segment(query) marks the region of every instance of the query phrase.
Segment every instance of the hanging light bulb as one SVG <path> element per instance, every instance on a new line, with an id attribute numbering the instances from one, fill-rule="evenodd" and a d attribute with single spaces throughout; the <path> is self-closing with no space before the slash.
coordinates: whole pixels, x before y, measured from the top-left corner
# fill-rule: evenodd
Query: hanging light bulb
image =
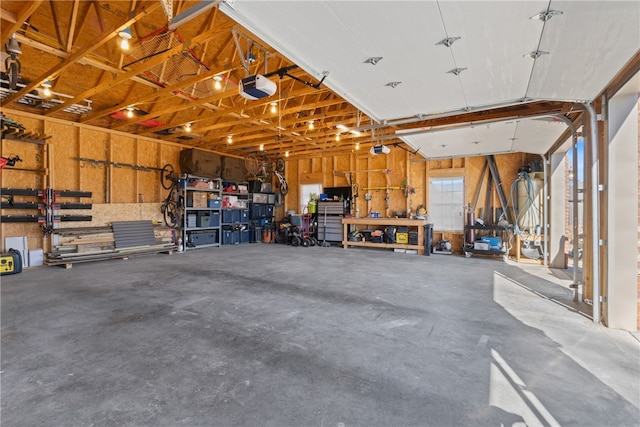
<path id="1" fill-rule="evenodd" d="M 338 141 L 340 141 L 340 134 L 336 134 L 335 140 Z"/>
<path id="2" fill-rule="evenodd" d="M 129 118 L 133 118 L 134 116 L 134 108 L 133 106 L 129 106 L 128 108 L 127 106 L 127 117 Z"/>
<path id="3" fill-rule="evenodd" d="M 274 115 L 277 111 L 277 102 L 272 102 L 270 103 L 271 107 L 271 113 L 274 113 Z"/>
<path id="4" fill-rule="evenodd" d="M 310 129 L 314 129 L 314 122 L 315 121 L 311 120 L 308 123 L 308 128 Z"/>
<path id="5" fill-rule="evenodd" d="M 264 151 L 264 144 L 260 144 L 259 149 L 260 151 Z"/>
<path id="6" fill-rule="evenodd" d="M 50 97 L 52 93 L 51 94 L 51 89 L 50 89 L 52 85 L 50 81 L 48 80 L 44 82 L 43 81 L 42 86 L 44 89 L 43 93 L 45 97 Z"/>
<path id="7" fill-rule="evenodd" d="M 285 153 L 285 157 L 289 157 L 289 151 L 286 151 Z"/>
<path id="8" fill-rule="evenodd" d="M 232 144 L 233 140 L 232 142 L 232 135 L 228 135 L 227 139 L 227 143 L 230 144 Z"/>
<path id="9" fill-rule="evenodd" d="M 214 88 L 217 90 L 221 90 L 222 86 L 221 84 L 222 78 L 220 75 L 215 75 L 213 78 L 215 82 L 214 84 Z"/>
<path id="10" fill-rule="evenodd" d="M 120 46 L 122 50 L 128 50 L 130 46 L 128 41 L 132 38 L 132 34 L 130 29 L 126 28 L 119 32 L 119 36 L 121 37 L 121 42 Z"/>
<path id="11" fill-rule="evenodd" d="M 357 142 L 355 144 L 355 150 L 359 150 L 360 148 L 360 144 L 361 143 Z"/>
<path id="12" fill-rule="evenodd" d="M 192 124 L 190 122 L 185 124 L 184 129 L 187 132 L 191 132 L 191 128 Z"/>

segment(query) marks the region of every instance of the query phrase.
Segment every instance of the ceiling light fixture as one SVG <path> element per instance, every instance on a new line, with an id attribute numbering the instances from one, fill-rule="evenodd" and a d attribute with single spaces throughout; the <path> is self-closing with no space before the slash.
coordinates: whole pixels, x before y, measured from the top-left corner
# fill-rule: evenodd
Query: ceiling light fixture
<path id="1" fill-rule="evenodd" d="M 120 46 L 122 50 L 128 50 L 130 46 L 129 41 L 132 37 L 132 33 L 130 29 L 126 28 L 122 30 L 117 34 L 121 37 L 121 42 Z"/>
<path id="2" fill-rule="evenodd" d="M 193 125 L 189 122 L 184 125 L 184 130 L 187 132 L 191 132 L 191 126 Z"/>
<path id="3" fill-rule="evenodd" d="M 360 144 L 361 143 L 357 142 L 355 144 L 355 150 L 359 150 L 360 148 Z"/>
<path id="4" fill-rule="evenodd" d="M 342 124 L 338 124 L 337 126 L 336 124 L 336 128 L 341 130 L 343 131 L 347 131 L 348 129 L 348 127 Z"/>
<path id="5" fill-rule="evenodd" d="M 534 51 L 533 51 L 526 54 L 523 56 L 530 56 L 531 58 L 536 59 L 544 55 L 548 55 L 549 53 L 549 52 L 538 50 Z"/>
<path id="6" fill-rule="evenodd" d="M 289 151 L 286 151 L 285 153 L 285 157 L 289 157 Z"/>
<path id="7" fill-rule="evenodd" d="M 135 108 L 132 106 L 130 106 L 126 108 L 127 112 L 127 117 L 129 118 L 133 118 L 134 116 L 134 112 Z"/>
<path id="8" fill-rule="evenodd" d="M 259 149 L 260 151 L 264 151 L 264 144 L 260 144 Z"/>
<path id="9" fill-rule="evenodd" d="M 222 87 L 221 83 L 222 79 L 223 78 L 219 75 L 214 75 L 213 78 L 215 82 L 214 84 L 214 88 L 219 91 Z"/>
<path id="10" fill-rule="evenodd" d="M 50 81 L 48 80 L 44 82 L 43 81 L 42 86 L 44 89 L 43 93 L 45 97 L 50 97 L 52 93 L 51 94 L 51 89 L 50 89 L 52 85 Z"/>
<path id="11" fill-rule="evenodd" d="M 395 88 L 403 82 L 400 81 L 393 81 L 388 83 L 384 86 L 392 87 L 390 88 Z"/>
<path id="12" fill-rule="evenodd" d="M 454 42 L 460 39 L 460 37 L 448 37 L 436 43 L 436 45 L 443 45 L 447 47 L 451 47 Z"/>
<path id="13" fill-rule="evenodd" d="M 271 113 L 274 113 L 274 115 L 277 111 L 277 102 L 272 102 L 270 103 L 271 107 Z"/>
<path id="14" fill-rule="evenodd" d="M 308 129 L 314 129 L 315 125 L 314 127 L 314 121 L 312 120 L 311 119 L 308 123 Z"/>
<path id="15" fill-rule="evenodd" d="M 544 22 L 548 21 L 550 19 L 554 16 L 563 14 L 563 12 L 562 11 L 552 10 L 548 10 L 539 13 L 529 18 L 532 19 L 538 19 Z"/>
<path id="16" fill-rule="evenodd" d="M 445 73 L 450 73 L 455 75 L 457 76 L 463 72 L 464 71 L 468 69 L 466 68 L 455 68 L 453 69 L 448 71 Z"/>
<path id="17" fill-rule="evenodd" d="M 367 59 L 362 63 L 367 63 L 375 66 L 383 57 L 371 57 Z"/>
<path id="18" fill-rule="evenodd" d="M 233 141 L 232 136 L 233 135 L 228 135 L 227 138 L 227 142 L 228 144 L 232 144 Z"/>
<path id="19" fill-rule="evenodd" d="M 340 134 L 336 134 L 335 139 L 336 141 L 340 141 Z"/>

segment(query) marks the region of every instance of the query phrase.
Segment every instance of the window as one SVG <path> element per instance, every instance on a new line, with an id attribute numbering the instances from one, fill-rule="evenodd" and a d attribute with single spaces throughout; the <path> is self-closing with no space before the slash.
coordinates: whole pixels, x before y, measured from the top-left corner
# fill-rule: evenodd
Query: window
<path id="1" fill-rule="evenodd" d="M 300 209 L 299 213 L 305 213 L 307 207 L 310 200 L 310 195 L 314 194 L 318 195 L 322 193 L 322 184 L 305 184 L 301 185 L 300 192 Z"/>
<path id="2" fill-rule="evenodd" d="M 434 222 L 434 228 L 440 231 L 462 231 L 464 228 L 464 218 L 463 214 L 464 200 L 464 178 L 460 177 L 454 177 L 450 178 L 431 178 L 429 190 L 429 213 Z"/>

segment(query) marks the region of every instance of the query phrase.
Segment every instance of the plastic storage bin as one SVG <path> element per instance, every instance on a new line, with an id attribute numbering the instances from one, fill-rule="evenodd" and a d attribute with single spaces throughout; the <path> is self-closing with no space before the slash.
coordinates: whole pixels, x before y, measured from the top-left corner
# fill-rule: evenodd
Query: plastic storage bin
<path id="1" fill-rule="evenodd" d="M 196 247 L 204 245 L 213 244 L 217 243 L 217 230 L 211 230 L 204 232 L 194 232 L 190 234 L 190 239 L 192 244 Z"/>
<path id="2" fill-rule="evenodd" d="M 210 227 L 218 227 L 220 224 L 220 212 L 210 212 Z"/>

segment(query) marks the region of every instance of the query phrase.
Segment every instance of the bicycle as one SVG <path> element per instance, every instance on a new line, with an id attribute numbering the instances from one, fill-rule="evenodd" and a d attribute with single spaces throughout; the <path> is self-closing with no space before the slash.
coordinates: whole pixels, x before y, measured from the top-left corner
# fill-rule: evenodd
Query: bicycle
<path id="1" fill-rule="evenodd" d="M 16 162 L 20 162 L 23 160 L 17 155 L 13 156 L 5 157 L 4 156 L 0 157 L 0 173 L 5 167 L 6 166 L 11 166 L 11 167 L 15 166 Z"/>
<path id="2" fill-rule="evenodd" d="M 181 213 L 183 210 L 183 201 L 181 196 L 179 196 L 179 177 L 175 172 L 174 167 L 170 164 L 166 164 L 161 171 L 161 183 L 163 188 L 169 190 L 168 195 L 162 203 L 160 208 L 166 225 L 170 228 L 176 229 L 180 228 Z"/>
<path id="3" fill-rule="evenodd" d="M 9 83 L 9 88 L 12 90 L 18 90 L 18 81 L 20 76 L 21 68 L 21 63 L 18 58 L 18 55 L 22 53 L 20 49 L 18 44 L 15 39 L 15 33 L 5 44 L 5 51 L 8 55 L 5 60 L 5 67 L 6 73 L 8 77 Z"/>
<path id="4" fill-rule="evenodd" d="M 263 182 L 268 180 L 272 173 L 277 179 L 277 185 L 281 194 L 284 196 L 288 193 L 288 185 L 284 173 L 286 164 L 284 158 L 276 158 L 276 160 L 270 160 L 265 157 L 261 157 L 256 153 L 250 153 L 245 159 L 245 164 L 250 179 L 258 180 Z"/>

